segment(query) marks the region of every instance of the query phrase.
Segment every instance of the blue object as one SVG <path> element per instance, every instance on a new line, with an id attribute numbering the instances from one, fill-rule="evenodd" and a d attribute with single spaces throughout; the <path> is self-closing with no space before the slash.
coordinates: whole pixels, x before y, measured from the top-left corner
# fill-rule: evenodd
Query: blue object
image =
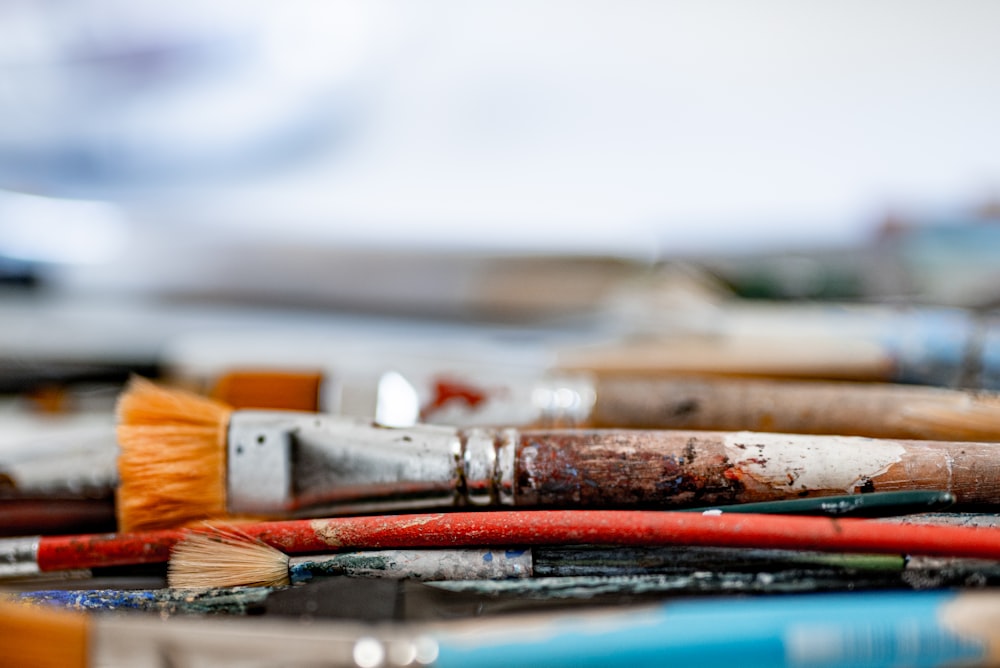
<path id="1" fill-rule="evenodd" d="M 462 635 L 440 635 L 437 668 L 465 666 L 506 668 L 522 665 L 537 668 L 632 668 L 682 666 L 739 668 L 771 666 L 841 668 L 907 666 L 918 668 L 984 660 L 985 644 L 973 635 L 960 636 L 947 627 L 944 608 L 959 597 L 953 593 L 931 592 L 884 592 L 691 601 L 672 603 L 659 607 L 626 609 L 553 617 L 551 621 L 507 622 L 506 627 L 480 627 Z"/>

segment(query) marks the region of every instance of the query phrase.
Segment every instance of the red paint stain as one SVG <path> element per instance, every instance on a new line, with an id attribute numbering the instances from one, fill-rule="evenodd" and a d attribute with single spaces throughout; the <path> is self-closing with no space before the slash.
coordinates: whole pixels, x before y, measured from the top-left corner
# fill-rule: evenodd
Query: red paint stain
<path id="1" fill-rule="evenodd" d="M 743 478 L 742 471 L 734 467 L 723 470 L 722 474 L 724 478 L 731 481 L 738 482 L 742 482 Z"/>
<path id="2" fill-rule="evenodd" d="M 488 399 L 489 395 L 487 391 L 462 382 L 444 378 L 437 378 L 433 383 L 433 395 L 431 401 L 420 410 L 420 421 L 427 421 L 428 417 L 451 403 L 461 403 L 470 408 L 476 408 Z"/>

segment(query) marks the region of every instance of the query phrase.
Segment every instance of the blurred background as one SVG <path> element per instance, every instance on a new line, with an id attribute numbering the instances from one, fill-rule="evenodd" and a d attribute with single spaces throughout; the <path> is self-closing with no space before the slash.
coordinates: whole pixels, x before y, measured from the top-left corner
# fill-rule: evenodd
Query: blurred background
<path id="1" fill-rule="evenodd" d="M 987 0 L 794 3 L 786 0 L 743 2 L 457 2 L 184 0 L 156 6 L 112 0 L 0 0 L 0 269 L 4 283 L 2 349 L 21 364 L 32 355 L 88 359 L 100 352 L 152 364 L 169 333 L 197 326 L 256 327 L 276 320 L 232 308 L 281 308 L 281 322 L 303 324 L 332 311 L 468 321 L 579 324 L 579 314 L 651 310 L 650 301 L 621 299 L 639 283 L 655 294 L 707 294 L 780 299 L 829 299 L 989 308 L 997 299 L 1000 196 L 1000 45 L 994 34 L 1000 6 Z"/>
<path id="2" fill-rule="evenodd" d="M 25 503 L 23 526 L 6 516 L 5 532 L 38 531 L 39 509 L 85 497 L 88 527 L 112 528 L 116 446 L 112 406 L 124 380 L 135 372 L 208 391 L 241 367 L 322 374 L 309 390 L 320 408 L 405 425 L 440 404 L 476 407 L 485 395 L 453 381 L 471 368 L 489 367 L 475 379 L 491 388 L 513 368 L 532 379 L 552 371 L 641 374 L 687 372 L 874 380 L 1000 389 L 1000 205 L 1000 4 L 988 0 L 867 2 L 568 0 L 502 2 L 347 0 L 177 0 L 165 4 L 117 0 L 0 0 L 0 495 L 11 509 Z M 588 408 L 594 396 L 561 388 L 528 393 L 520 409 L 559 416 Z M 267 380 L 268 397 L 284 399 L 282 385 Z"/>

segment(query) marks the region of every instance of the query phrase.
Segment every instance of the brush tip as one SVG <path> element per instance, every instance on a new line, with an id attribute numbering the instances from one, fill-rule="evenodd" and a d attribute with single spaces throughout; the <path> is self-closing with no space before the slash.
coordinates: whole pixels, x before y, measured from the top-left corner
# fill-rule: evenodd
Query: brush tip
<path id="1" fill-rule="evenodd" d="M 171 587 L 185 589 L 250 586 L 279 587 L 289 585 L 289 558 L 282 552 L 257 540 L 235 533 L 224 533 L 217 530 L 210 534 L 192 533 L 174 546 L 168 565 L 168 582 Z"/>
<path id="2" fill-rule="evenodd" d="M 172 528 L 206 518 L 226 516 L 226 444 L 228 423 L 232 408 L 220 402 L 187 391 L 160 386 L 144 378 L 133 377 L 119 398 L 117 408 L 118 426 L 116 431 L 120 452 L 118 463 L 117 513 L 120 531 L 130 531 Z"/>

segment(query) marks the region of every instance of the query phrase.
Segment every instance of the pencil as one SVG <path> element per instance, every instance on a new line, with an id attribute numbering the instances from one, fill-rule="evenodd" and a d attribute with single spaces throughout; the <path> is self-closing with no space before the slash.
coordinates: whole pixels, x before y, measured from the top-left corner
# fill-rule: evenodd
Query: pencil
<path id="1" fill-rule="evenodd" d="M 996 665 L 1000 655 L 1000 600 L 995 592 L 859 592 L 689 601 L 565 613 L 539 613 L 441 623 L 378 625 L 341 622 L 317 622 L 305 625 L 296 620 L 265 618 L 162 619 L 149 615 L 92 615 L 6 603 L 0 604 L 0 662 L 4 665 L 69 668 L 182 665 L 240 666 L 267 663 L 362 668 L 384 665 L 404 666 L 506 668 L 512 665 L 530 665 L 538 668 L 659 667 L 666 665 L 697 665 L 705 667 L 770 666 L 887 667 L 897 665 Z"/>
<path id="2" fill-rule="evenodd" d="M 463 506 L 496 506 L 601 508 L 630 507 L 661 508 L 738 503 L 880 491 L 929 489 L 953 493 L 958 503 L 996 504 L 1000 490 L 1000 463 L 993 444 L 740 432 L 605 430 L 519 430 L 512 428 L 455 428 L 429 424 L 398 430 L 316 413 L 237 411 L 199 395 L 160 387 L 136 378 L 119 400 L 119 446 L 118 526 L 125 531 L 174 527 L 203 519 L 247 515 L 271 519 Z"/>
<path id="3" fill-rule="evenodd" d="M 677 512 L 602 510 L 521 510 L 435 513 L 331 518 L 234 524 L 240 533 L 293 555 L 367 549 L 589 545 L 648 547 L 674 545 L 782 549 L 1000 559 L 1000 531 L 982 528 L 883 523 L 879 520 L 724 513 L 716 516 Z M 14 576 L 106 566 L 167 563 L 171 548 L 192 531 L 213 531 L 208 527 L 196 529 L 67 536 L 49 536 L 0 539 L 0 575 Z"/>

